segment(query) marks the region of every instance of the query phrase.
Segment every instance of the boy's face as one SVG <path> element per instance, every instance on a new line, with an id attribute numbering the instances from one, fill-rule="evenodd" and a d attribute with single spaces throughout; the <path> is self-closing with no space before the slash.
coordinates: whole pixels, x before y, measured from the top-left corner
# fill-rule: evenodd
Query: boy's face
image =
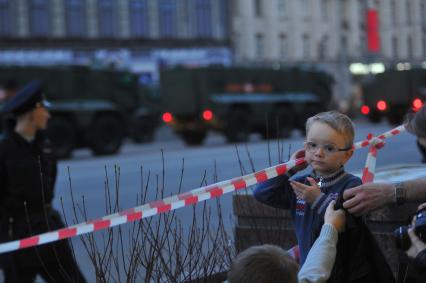
<path id="1" fill-rule="evenodd" d="M 317 174 L 324 175 L 332 173 L 347 162 L 353 153 L 352 148 L 348 149 L 343 135 L 340 134 L 325 123 L 315 122 L 311 126 L 307 134 L 305 145 L 305 158 L 308 164 L 310 164 Z"/>

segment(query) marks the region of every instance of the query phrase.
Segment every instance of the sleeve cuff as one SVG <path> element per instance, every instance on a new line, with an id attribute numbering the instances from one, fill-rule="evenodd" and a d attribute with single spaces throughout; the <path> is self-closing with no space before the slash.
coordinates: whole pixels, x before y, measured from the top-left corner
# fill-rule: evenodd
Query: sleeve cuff
<path id="1" fill-rule="evenodd" d="M 320 234 L 318 238 L 329 239 L 329 240 L 335 242 L 333 243 L 337 243 L 338 237 L 338 232 L 334 227 L 334 226 L 328 223 L 325 223 L 321 229 L 321 230 Z"/>

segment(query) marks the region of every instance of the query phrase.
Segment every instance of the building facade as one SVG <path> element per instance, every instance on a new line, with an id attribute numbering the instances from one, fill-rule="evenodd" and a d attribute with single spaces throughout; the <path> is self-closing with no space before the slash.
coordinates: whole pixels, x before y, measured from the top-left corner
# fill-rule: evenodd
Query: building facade
<path id="1" fill-rule="evenodd" d="M 426 59 L 426 0 L 374 0 L 369 2 L 365 0 L 233 0 L 231 24 L 231 36 L 237 61 L 280 62 L 362 62 L 374 60 L 384 62 L 418 62 Z M 367 50 L 366 17 L 367 5 L 378 10 L 379 22 L 380 50 L 377 54 L 372 54 Z"/>
<path id="2" fill-rule="evenodd" d="M 157 39 L 161 38 L 184 39 L 208 38 L 220 40 L 228 39 L 228 6 L 226 0 L 182 0 L 178 1 L 172 0 L 0 0 L 0 38 L 32 38 L 36 37 L 55 38 L 80 38 L 85 39 L 108 38 L 134 38 Z"/>
<path id="3" fill-rule="evenodd" d="M 166 66 L 177 64 L 203 65 L 214 64 L 222 64 L 229 65 L 232 57 L 229 47 L 229 0 L 60 0 L 0 0 L 0 64 L 91 64 L 97 62 L 104 64 L 135 65 L 136 61 L 145 64 Z"/>

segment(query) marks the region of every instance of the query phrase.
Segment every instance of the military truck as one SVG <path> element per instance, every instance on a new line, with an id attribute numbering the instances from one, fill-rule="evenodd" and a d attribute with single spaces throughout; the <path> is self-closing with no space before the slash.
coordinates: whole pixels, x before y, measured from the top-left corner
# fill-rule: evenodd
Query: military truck
<path id="1" fill-rule="evenodd" d="M 416 111 L 421 108 L 426 100 L 426 69 L 415 68 L 408 70 L 388 70 L 382 73 L 372 76 L 366 77 L 362 83 L 362 96 L 363 104 L 360 110 L 362 114 L 367 116 L 372 123 L 380 122 L 382 118 L 386 118 L 390 124 L 394 125 L 402 123 L 405 115 L 409 111 Z"/>
<path id="2" fill-rule="evenodd" d="M 183 139 L 187 144 L 194 145 L 201 144 L 210 130 L 218 131 L 224 134 L 229 142 L 242 142 L 247 140 L 250 133 L 255 132 L 261 133 L 262 137 L 288 137 L 292 129 L 299 129 L 303 131 L 306 118 L 316 113 L 327 109 L 332 97 L 333 78 L 325 72 L 313 68 L 292 67 L 276 69 L 269 68 L 221 67 L 214 66 L 201 68 L 177 68 L 161 71 L 160 76 L 160 91 L 163 102 L 163 121 L 170 125 Z"/>
<path id="3" fill-rule="evenodd" d="M 45 91 L 46 98 L 51 102 L 51 110 L 52 117 L 49 121 L 48 133 L 58 156 L 62 158 L 68 157 L 75 148 L 84 147 L 89 147 L 95 155 L 113 154 L 117 152 L 126 136 L 130 136 L 137 142 L 150 141 L 153 137 L 154 131 L 160 122 L 160 115 L 158 97 L 152 97 L 150 88 L 140 85 L 138 75 L 125 71 L 93 69 L 86 66 L 51 66 L 47 67 L 35 66 L 0 66 L 0 82 L 13 78 L 21 86 L 34 79 L 44 80 L 46 86 Z"/>

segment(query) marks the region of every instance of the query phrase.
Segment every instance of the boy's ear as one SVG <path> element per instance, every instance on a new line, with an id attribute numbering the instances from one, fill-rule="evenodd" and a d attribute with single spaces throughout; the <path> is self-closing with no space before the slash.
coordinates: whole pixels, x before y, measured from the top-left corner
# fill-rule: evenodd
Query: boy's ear
<path id="1" fill-rule="evenodd" d="M 345 156 L 343 164 L 345 164 L 352 156 L 354 152 L 354 150 L 352 149 L 350 150 L 345 152 Z"/>

